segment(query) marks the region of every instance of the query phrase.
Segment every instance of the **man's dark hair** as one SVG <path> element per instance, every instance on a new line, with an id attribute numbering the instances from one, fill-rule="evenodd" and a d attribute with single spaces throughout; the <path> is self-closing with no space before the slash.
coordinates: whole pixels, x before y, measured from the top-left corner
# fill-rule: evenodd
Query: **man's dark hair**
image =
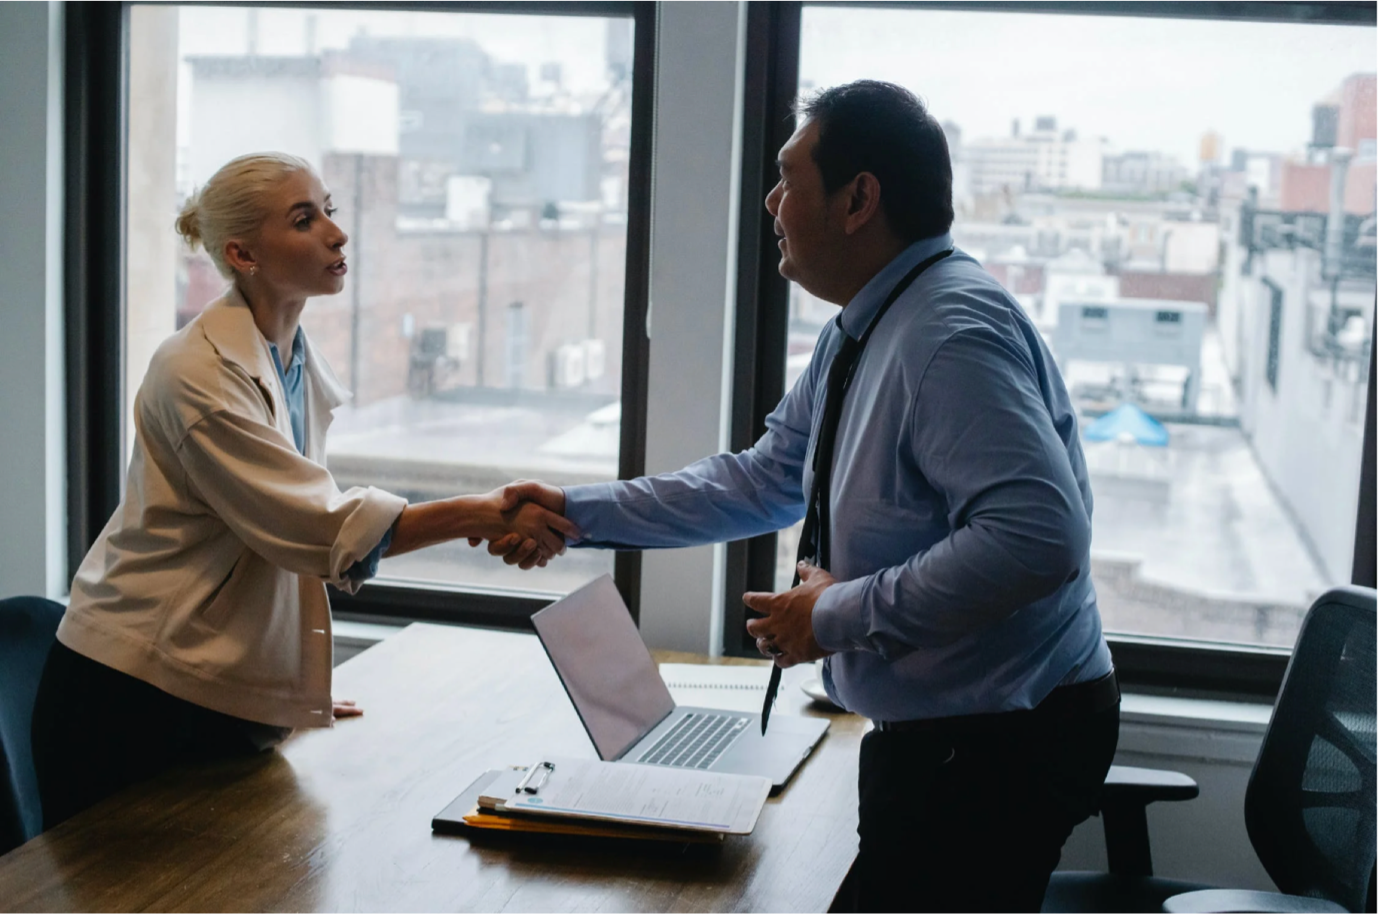
<path id="1" fill-rule="evenodd" d="M 948 232 L 953 221 L 952 176 L 948 146 L 942 127 L 913 93 L 892 83 L 860 80 L 821 91 L 798 105 L 799 114 L 819 125 L 819 139 L 811 154 L 823 177 L 826 193 L 834 193 L 864 171 L 873 174 L 880 183 L 882 208 L 893 231 L 908 242 Z"/>

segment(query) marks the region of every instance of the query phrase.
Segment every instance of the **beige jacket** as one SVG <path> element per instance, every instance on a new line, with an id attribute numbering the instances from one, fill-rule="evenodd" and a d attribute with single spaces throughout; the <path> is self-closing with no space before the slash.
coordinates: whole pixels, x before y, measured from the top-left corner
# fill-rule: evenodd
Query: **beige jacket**
<path id="1" fill-rule="evenodd" d="M 340 491 L 323 465 L 330 414 L 347 395 L 309 341 L 305 343 L 305 458 L 295 448 L 285 396 L 267 344 L 239 293 L 231 290 L 158 348 L 135 402 L 135 441 L 124 498 L 77 571 L 57 638 L 71 649 L 186 700 L 237 717 L 280 727 L 331 725 L 331 620 L 325 582 L 354 591 L 345 570 L 375 547 L 407 502 L 374 487 Z"/>

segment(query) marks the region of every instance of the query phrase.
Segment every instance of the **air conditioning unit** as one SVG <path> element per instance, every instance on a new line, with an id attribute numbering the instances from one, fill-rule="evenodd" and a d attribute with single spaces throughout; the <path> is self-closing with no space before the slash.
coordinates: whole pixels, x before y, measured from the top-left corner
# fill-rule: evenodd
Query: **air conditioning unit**
<path id="1" fill-rule="evenodd" d="M 550 352 L 550 387 L 564 389 L 579 387 L 586 380 L 586 353 L 582 344 L 564 344 Z"/>
<path id="2" fill-rule="evenodd" d="M 470 351 L 470 337 L 471 327 L 470 323 L 454 323 L 446 327 L 446 356 L 457 363 L 467 362 Z"/>
<path id="3" fill-rule="evenodd" d="M 604 341 L 597 339 L 588 339 L 581 342 L 584 356 L 584 377 L 588 382 L 601 378 L 605 372 L 605 348 Z"/>

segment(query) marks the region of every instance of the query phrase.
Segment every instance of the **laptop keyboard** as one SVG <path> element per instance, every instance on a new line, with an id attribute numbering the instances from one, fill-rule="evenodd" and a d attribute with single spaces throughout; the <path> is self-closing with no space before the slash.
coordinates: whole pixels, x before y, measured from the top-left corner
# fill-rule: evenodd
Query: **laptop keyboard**
<path id="1" fill-rule="evenodd" d="M 706 769 L 712 766 L 750 721 L 748 717 L 702 713 L 684 713 L 680 721 L 638 758 L 638 762 L 665 766 Z"/>

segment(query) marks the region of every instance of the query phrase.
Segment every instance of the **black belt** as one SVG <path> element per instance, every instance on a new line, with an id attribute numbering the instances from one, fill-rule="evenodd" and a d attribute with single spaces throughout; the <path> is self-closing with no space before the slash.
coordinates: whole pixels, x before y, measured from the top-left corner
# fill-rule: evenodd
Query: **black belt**
<path id="1" fill-rule="evenodd" d="M 1121 695 L 1115 670 L 1095 680 L 1055 688 L 1033 709 L 990 714 L 982 714 L 903 721 L 874 721 L 875 728 L 881 731 L 916 732 L 964 730 L 978 727 L 983 729 L 1017 727 L 1029 724 L 1100 712 L 1112 707 L 1119 702 Z"/>

